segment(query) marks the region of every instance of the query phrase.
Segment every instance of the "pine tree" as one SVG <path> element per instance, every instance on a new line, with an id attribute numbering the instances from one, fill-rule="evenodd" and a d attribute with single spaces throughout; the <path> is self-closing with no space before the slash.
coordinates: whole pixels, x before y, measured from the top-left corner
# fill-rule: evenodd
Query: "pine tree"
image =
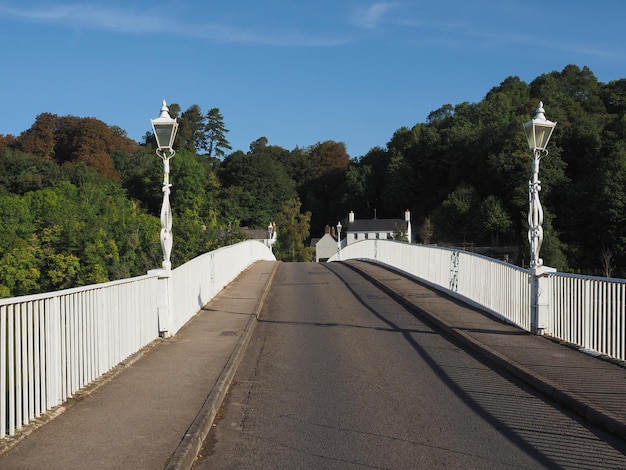
<path id="1" fill-rule="evenodd" d="M 205 132 L 206 138 L 203 147 L 207 152 L 207 157 L 210 158 L 214 156 L 219 157 L 223 157 L 225 154 L 224 149 L 231 150 L 232 148 L 226 138 L 225 135 L 229 130 L 225 128 L 222 115 L 220 112 L 219 108 L 212 108 L 206 115 L 207 122 L 205 128 Z"/>

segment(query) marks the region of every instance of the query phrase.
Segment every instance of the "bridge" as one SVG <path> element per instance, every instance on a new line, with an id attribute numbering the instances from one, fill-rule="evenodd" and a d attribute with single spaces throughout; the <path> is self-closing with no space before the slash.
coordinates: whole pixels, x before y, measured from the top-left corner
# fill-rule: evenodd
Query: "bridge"
<path id="1" fill-rule="evenodd" d="M 0 468 L 35 468 L 43 462 L 62 462 L 66 458 L 91 459 L 102 468 L 189 468 L 206 437 L 252 333 L 279 263 L 262 243 L 249 241 L 206 254 L 172 271 L 156 270 L 137 278 L 40 295 L 0 300 L 0 395 L 6 398 L 0 401 Z M 620 364 L 625 360 L 625 282 L 617 279 L 594 278 L 554 272 L 550 269 L 528 270 L 463 251 L 380 240 L 368 240 L 347 246 L 329 260 L 353 269 L 455 340 L 618 436 L 626 439 L 626 411 L 622 392 L 626 371 Z M 101 431 L 97 443 L 87 441 L 81 453 L 82 438 L 94 427 Z M 112 424 L 122 408 L 128 426 Z M 64 462 L 47 468 L 81 468 Z"/>

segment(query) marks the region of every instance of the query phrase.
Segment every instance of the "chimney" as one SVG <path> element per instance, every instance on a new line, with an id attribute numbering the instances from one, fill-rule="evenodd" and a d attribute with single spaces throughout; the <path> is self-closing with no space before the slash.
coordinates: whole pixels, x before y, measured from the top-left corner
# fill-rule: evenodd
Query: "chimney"
<path id="1" fill-rule="evenodd" d="M 355 216 L 353 211 L 350 211 L 349 216 L 349 223 L 354 223 L 355 219 Z"/>
<path id="2" fill-rule="evenodd" d="M 410 220 L 410 211 L 407 209 L 405 212 L 405 221 L 409 222 Z"/>
<path id="3" fill-rule="evenodd" d="M 328 225 L 326 225 L 325 230 L 325 234 L 330 234 L 330 226 Z"/>

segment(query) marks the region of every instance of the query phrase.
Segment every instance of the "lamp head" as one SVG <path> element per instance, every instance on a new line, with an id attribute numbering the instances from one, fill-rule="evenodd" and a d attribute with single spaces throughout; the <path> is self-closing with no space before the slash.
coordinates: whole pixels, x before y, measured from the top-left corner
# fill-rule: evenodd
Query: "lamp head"
<path id="1" fill-rule="evenodd" d="M 151 120 L 153 131 L 156 139 L 158 150 L 166 150 L 173 151 L 173 145 L 178 127 L 178 122 L 169 115 L 169 110 L 166 104 L 165 100 L 163 100 L 160 116 L 157 118 Z"/>
<path id="2" fill-rule="evenodd" d="M 557 123 L 546 119 L 542 101 L 540 101 L 539 106 L 533 119 L 527 122 L 523 125 L 530 150 L 538 150 L 545 151 L 551 136 Z"/>

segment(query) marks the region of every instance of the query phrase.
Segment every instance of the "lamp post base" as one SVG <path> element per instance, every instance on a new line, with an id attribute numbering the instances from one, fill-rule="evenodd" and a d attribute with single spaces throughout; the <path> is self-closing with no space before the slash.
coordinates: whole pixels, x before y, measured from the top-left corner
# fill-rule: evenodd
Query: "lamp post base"
<path id="1" fill-rule="evenodd" d="M 557 269 L 546 266 L 541 266 L 529 269 L 531 285 L 531 320 L 530 318 L 531 333 L 540 336 L 549 331 L 549 308 L 550 284 L 547 276 L 551 273 L 555 273 Z"/>

